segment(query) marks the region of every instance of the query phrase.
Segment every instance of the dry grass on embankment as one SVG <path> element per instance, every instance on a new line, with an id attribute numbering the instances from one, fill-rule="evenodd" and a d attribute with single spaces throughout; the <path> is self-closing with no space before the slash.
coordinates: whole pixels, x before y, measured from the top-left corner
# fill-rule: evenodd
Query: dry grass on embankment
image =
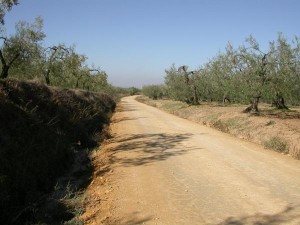
<path id="1" fill-rule="evenodd" d="M 167 100 L 153 100 L 143 96 L 138 96 L 136 100 L 163 110 L 181 117 L 219 130 L 223 132 L 228 133 L 239 138 L 248 140 L 262 145 L 266 148 L 271 149 L 284 154 L 288 154 L 295 159 L 300 159 L 300 108 L 293 108 L 290 110 L 277 110 L 266 104 L 260 104 L 260 114 L 247 114 L 241 112 L 248 106 L 242 105 L 225 105 L 214 103 L 203 103 L 197 106 L 190 106 L 182 102 Z"/>
<path id="2" fill-rule="evenodd" d="M 8 79 L 0 81 L 0 221 L 4 224 L 29 224 L 33 223 L 52 224 L 60 224 L 71 219 L 75 214 L 76 207 L 69 207 L 77 204 L 74 192 L 86 184 L 91 173 L 90 162 L 87 151 L 97 146 L 104 126 L 108 123 L 115 106 L 111 96 L 104 94 L 94 93 L 76 90 L 53 88 L 41 84 Z M 60 177 L 67 174 L 68 176 Z"/>

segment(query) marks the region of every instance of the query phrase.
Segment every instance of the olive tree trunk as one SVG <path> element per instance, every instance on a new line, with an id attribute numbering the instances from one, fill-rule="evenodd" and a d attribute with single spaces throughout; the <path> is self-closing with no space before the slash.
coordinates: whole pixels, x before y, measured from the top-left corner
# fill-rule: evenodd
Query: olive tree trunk
<path id="1" fill-rule="evenodd" d="M 272 106 L 276 107 L 278 109 L 287 109 L 289 108 L 285 105 L 285 101 L 283 96 L 278 93 L 276 93 L 276 99 L 277 100 L 273 101 Z"/>
<path id="2" fill-rule="evenodd" d="M 245 113 L 257 113 L 259 112 L 258 107 L 259 101 L 261 97 L 260 95 L 256 95 L 258 96 L 254 96 L 252 102 L 252 104 L 244 110 L 242 111 Z"/>

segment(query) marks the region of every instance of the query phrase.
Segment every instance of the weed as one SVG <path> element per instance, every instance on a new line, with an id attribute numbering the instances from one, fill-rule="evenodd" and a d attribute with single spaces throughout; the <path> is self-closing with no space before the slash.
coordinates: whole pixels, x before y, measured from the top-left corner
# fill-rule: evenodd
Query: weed
<path id="1" fill-rule="evenodd" d="M 247 119 L 239 117 L 235 117 L 228 119 L 224 121 L 225 125 L 229 128 L 234 129 L 241 129 L 241 128 L 246 126 L 249 122 Z"/>
<path id="2" fill-rule="evenodd" d="M 148 104 L 153 107 L 157 107 L 156 103 L 154 102 L 149 102 Z"/>
<path id="3" fill-rule="evenodd" d="M 290 149 L 289 154 L 294 158 L 300 160 L 300 149 L 295 146 L 292 146 L 294 147 Z"/>
<path id="4" fill-rule="evenodd" d="M 222 115 L 220 113 L 216 113 L 213 112 L 209 113 L 206 117 L 206 119 L 212 123 L 213 123 L 218 120 L 218 118 Z"/>
<path id="5" fill-rule="evenodd" d="M 181 109 L 186 108 L 189 106 L 185 103 L 177 101 L 171 102 L 170 103 L 169 101 L 165 103 L 164 108 L 166 110 L 174 113 L 175 112 L 176 112 Z"/>
<path id="6" fill-rule="evenodd" d="M 277 152 L 286 153 L 288 152 L 289 146 L 288 142 L 282 138 L 277 136 L 274 136 L 270 138 L 270 139 L 263 142 L 264 147 L 270 149 L 277 151 Z"/>
<path id="7" fill-rule="evenodd" d="M 228 127 L 225 123 L 220 120 L 217 120 L 212 123 L 212 127 L 213 127 L 225 133 L 228 133 L 229 131 Z"/>
<path id="8" fill-rule="evenodd" d="M 82 220 L 76 217 L 71 220 L 63 223 L 65 224 L 63 225 L 83 225 L 84 223 Z"/>
<path id="9" fill-rule="evenodd" d="M 264 125 L 267 126 L 274 125 L 275 123 L 275 121 L 271 120 L 269 121 Z"/>

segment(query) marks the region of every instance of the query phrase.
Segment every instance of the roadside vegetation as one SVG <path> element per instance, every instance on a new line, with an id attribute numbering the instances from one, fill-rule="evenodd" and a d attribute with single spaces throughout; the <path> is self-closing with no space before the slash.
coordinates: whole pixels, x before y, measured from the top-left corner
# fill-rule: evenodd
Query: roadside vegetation
<path id="1" fill-rule="evenodd" d="M 250 141 L 261 145 L 268 149 L 270 149 L 284 154 L 288 154 L 295 159 L 300 159 L 300 107 L 295 105 L 290 111 L 273 109 L 270 105 L 263 103 L 261 105 L 259 114 L 254 114 L 242 113 L 246 106 L 247 105 L 239 104 L 223 105 L 223 103 L 213 102 L 202 102 L 201 105 L 190 105 L 184 102 L 167 99 L 161 99 L 155 100 L 145 96 L 138 96 L 136 99 L 141 102 L 163 110 L 181 117 L 213 128 L 232 135 L 236 137 Z"/>
<path id="2" fill-rule="evenodd" d="M 290 43 L 279 33 L 277 41 L 271 42 L 268 50 L 261 50 L 255 39 L 251 36 L 247 39 L 246 44 L 236 49 L 228 43 L 225 53 L 221 53 L 204 65 L 193 71 L 189 71 L 187 66 L 171 66 L 166 72 L 164 84 L 144 86 L 142 90 L 132 87 L 127 89 L 115 87 L 108 83 L 108 74 L 98 66 L 89 65 L 87 56 L 77 52 L 75 46 L 68 46 L 62 42 L 51 46 L 46 46 L 45 41 L 47 37 L 43 30 L 43 18 L 37 17 L 33 22 L 21 21 L 16 24 L 14 33 L 7 35 L 5 31 L 5 14 L 17 4 L 18 0 L 2 0 L 0 6 L 0 183 L 0 221 L 4 224 L 80 224 L 76 217 L 82 213 L 80 202 L 84 197 L 80 193 L 83 187 L 88 184 L 91 172 L 89 152 L 97 147 L 106 134 L 105 129 L 115 108 L 117 99 L 124 95 L 135 95 L 141 92 L 155 101 L 143 98 L 141 100 L 187 118 L 191 116 L 196 120 L 225 132 L 255 140 L 254 133 L 261 129 L 274 131 L 280 123 L 278 118 L 299 119 L 299 113 L 291 108 L 300 105 L 300 81 L 299 70 L 300 44 L 297 37 Z M 299 146 L 279 132 L 258 141 L 266 147 L 300 158 Z M 222 116 L 233 105 L 249 103 L 248 107 L 239 105 L 239 111 L 255 113 L 261 121 L 256 127 L 249 126 L 254 118 L 238 115 L 223 120 Z M 209 113 L 201 116 L 200 110 L 203 105 L 210 109 Z M 298 136 L 299 129 L 291 124 L 290 131 Z M 259 102 L 273 106 L 261 110 L 258 106 Z M 218 111 L 216 106 L 222 106 L 223 111 Z M 162 100 L 158 99 L 169 99 L 177 101 Z"/>
<path id="3" fill-rule="evenodd" d="M 70 168 L 79 153 L 83 158 L 85 151 L 95 148 L 100 143 L 101 132 L 105 124 L 108 124 L 111 115 L 115 107 L 115 102 L 109 95 L 105 94 L 58 88 L 50 88 L 43 84 L 7 79 L 0 82 L 0 118 L 1 122 L 0 133 L 1 150 L 0 155 L 0 186 L 1 190 L 0 201 L 0 219 L 8 224 L 13 223 L 17 224 L 35 219 L 37 215 L 41 216 L 39 211 L 41 203 L 50 196 L 46 195 L 53 191 L 59 177 Z"/>
<path id="4" fill-rule="evenodd" d="M 49 46 L 44 43 L 47 36 L 43 30 L 43 17 L 37 17 L 33 22 L 21 21 L 15 25 L 15 32 L 9 35 L 5 31 L 4 17 L 6 12 L 12 8 L 18 1 L 5 0 L 1 1 L 0 10 L 0 79 L 13 78 L 21 80 L 34 80 L 49 86 L 57 86 L 65 88 L 79 89 L 96 92 L 104 92 L 109 93 L 124 92 L 124 90 L 114 87 L 107 82 L 107 73 L 98 66 L 90 65 L 87 63 L 88 57 L 83 54 L 77 53 L 74 45 L 68 46 L 62 42 Z"/>
<path id="5" fill-rule="evenodd" d="M 88 184 L 92 173 L 92 169 L 89 156 L 89 151 L 94 150 L 107 135 L 106 128 L 109 122 L 117 101 L 122 95 L 128 95 L 133 91 L 137 93 L 136 89 L 128 89 L 115 87 L 108 83 L 106 72 L 99 67 L 87 65 L 87 56 L 76 52 L 75 46 L 67 46 L 63 42 L 50 46 L 45 45 L 46 35 L 43 30 L 43 18 L 37 17 L 33 22 L 21 21 L 16 24 L 14 33 L 7 35 L 5 31 L 5 14 L 18 4 L 18 0 L 2 0 L 0 6 L 0 160 L 0 220 L 2 224 L 82 224 L 77 218 L 82 212 L 81 201 L 82 197 L 81 190 Z"/>
<path id="6" fill-rule="evenodd" d="M 228 43 L 224 52 L 219 53 L 205 64 L 194 70 L 189 70 L 187 65 L 176 67 L 174 63 L 170 68 L 165 70 L 165 82 L 161 85 L 147 85 L 142 88 L 142 93 L 151 99 L 138 98 L 139 100 L 151 105 L 156 106 L 185 118 L 189 117 L 193 120 L 200 121 L 204 124 L 211 126 L 223 132 L 230 133 L 247 139 L 279 152 L 291 154 L 295 158 L 300 158 L 299 133 L 299 124 L 300 114 L 298 109 L 300 105 L 300 46 L 299 37 L 295 37 L 290 41 L 285 38 L 283 34 L 279 32 L 277 40 L 269 42 L 268 49 L 262 49 L 256 39 L 251 35 L 247 38 L 244 44 L 236 48 Z M 294 124 L 291 133 L 287 126 L 284 134 L 278 120 L 291 119 Z M 270 132 L 266 136 L 256 137 L 260 132 L 254 124 L 262 119 L 266 125 L 260 125 Z M 229 116 L 234 111 L 234 116 Z"/>
<path id="7" fill-rule="evenodd" d="M 290 41 L 287 40 L 282 33 L 279 33 L 276 41 L 271 41 L 268 49 L 262 50 L 253 36 L 249 36 L 244 44 L 235 49 L 230 43 L 227 44 L 225 52 L 219 53 L 205 64 L 200 65 L 198 69 L 191 71 L 188 70 L 188 66 L 181 66 L 177 68 L 174 64 L 169 68 L 165 70 L 165 80 L 164 85 L 156 85 L 144 86 L 142 90 L 143 94 L 153 99 L 165 97 L 173 100 L 185 102 L 190 105 L 197 105 L 203 102 L 220 102 L 224 104 L 250 104 L 244 110 L 244 112 L 259 113 L 259 102 L 267 103 L 271 105 L 276 109 L 288 110 L 290 106 L 300 105 L 300 47 L 299 36 Z"/>

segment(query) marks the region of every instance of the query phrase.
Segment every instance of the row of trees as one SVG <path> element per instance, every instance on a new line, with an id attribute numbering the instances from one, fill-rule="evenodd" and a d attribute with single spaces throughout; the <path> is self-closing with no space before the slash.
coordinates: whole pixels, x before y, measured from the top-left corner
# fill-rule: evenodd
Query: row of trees
<path id="1" fill-rule="evenodd" d="M 233 102 L 247 104 L 251 102 L 251 106 L 246 109 L 245 112 L 258 111 L 257 105 L 260 100 L 267 103 L 271 103 L 278 108 L 287 109 L 286 102 L 291 105 L 300 105 L 300 45 L 299 38 L 295 37 L 290 43 L 280 32 L 276 41 L 270 42 L 268 49 L 263 51 L 253 36 L 248 37 L 245 44 L 235 49 L 231 44 L 228 44 L 224 53 L 220 53 L 215 57 L 195 71 L 188 71 L 188 66 L 183 66 L 176 68 L 174 64 L 166 71 L 164 92 L 168 97 L 172 99 L 186 102 L 190 104 L 198 104 L 202 101 L 214 101 Z M 144 90 L 150 89 L 148 85 Z"/>
<path id="2" fill-rule="evenodd" d="M 0 21 L 1 25 L 0 36 L 0 80 L 9 77 L 15 77 L 19 79 L 36 79 L 44 82 L 48 85 L 60 86 L 68 88 L 79 88 L 94 91 L 103 91 L 103 89 L 109 89 L 113 88 L 107 83 L 107 74 L 99 68 L 91 67 L 87 65 L 87 57 L 84 55 L 76 53 L 76 50 L 74 46 L 67 46 L 64 44 L 58 44 L 54 46 L 44 46 L 43 42 L 46 36 L 42 29 L 43 29 L 43 21 L 41 17 L 36 18 L 33 23 L 24 22 L 24 21 L 17 23 L 15 29 L 15 33 L 9 36 L 5 36 L 3 30 L 5 12 L 11 8 L 18 1 L 11 1 L 7 0 L 2 2 L 0 9 Z"/>

